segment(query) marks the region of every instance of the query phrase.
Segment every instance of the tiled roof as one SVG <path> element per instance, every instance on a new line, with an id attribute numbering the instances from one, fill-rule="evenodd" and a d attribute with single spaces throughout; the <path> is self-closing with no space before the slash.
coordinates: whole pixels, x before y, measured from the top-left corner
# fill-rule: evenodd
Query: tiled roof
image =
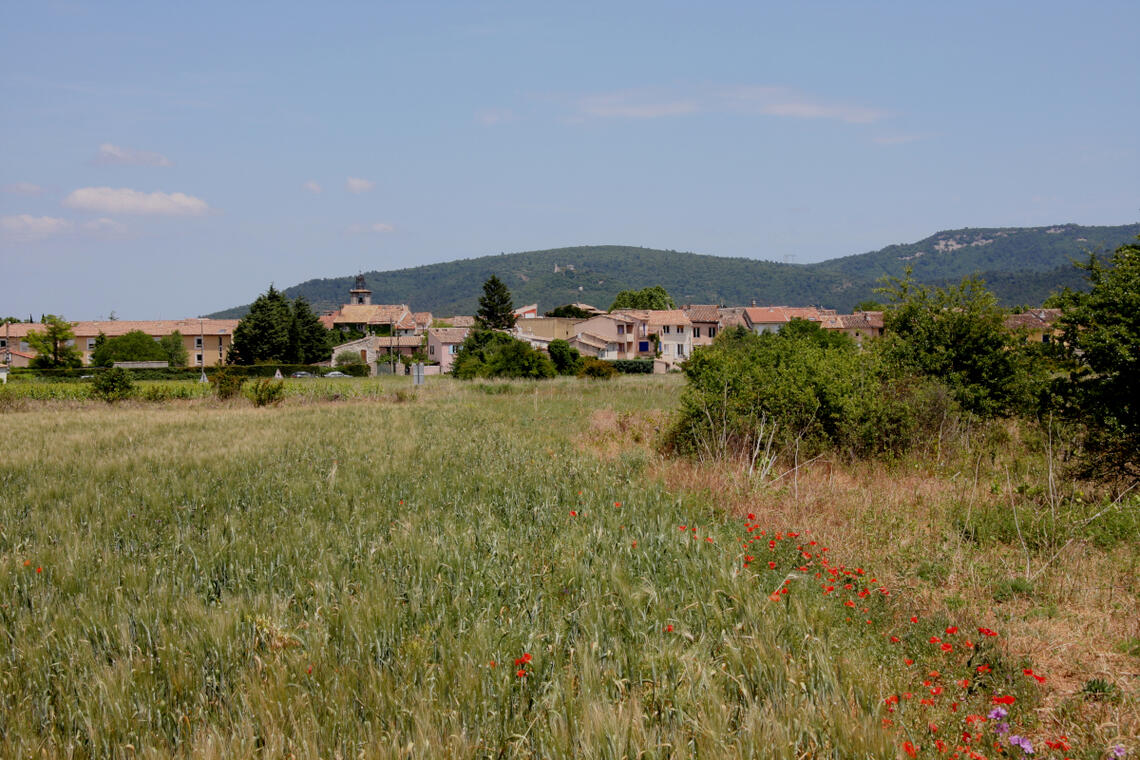
<path id="1" fill-rule="evenodd" d="M 682 309 L 665 310 L 623 309 L 613 312 L 610 316 L 621 314 L 639 321 L 645 322 L 649 325 L 687 325 L 692 323 Z"/>
<path id="2" fill-rule="evenodd" d="M 108 337 L 117 337 L 136 330 L 141 331 L 151 336 L 165 336 L 177 331 L 186 336 L 232 334 L 239 320 L 233 319 L 184 319 L 180 320 L 114 320 L 82 321 L 70 323 L 77 339 L 95 337 L 102 333 Z M 13 323 L 7 326 L 8 334 L 12 339 L 25 338 L 30 331 L 42 332 L 46 329 L 46 325 L 35 323 Z M 0 337 L 6 328 L 0 327 Z"/>
<path id="3" fill-rule="evenodd" d="M 713 305 L 687 305 L 682 309 L 692 322 L 711 323 L 720 323 L 720 312 L 717 306 Z"/>
<path id="4" fill-rule="evenodd" d="M 746 326 L 743 307 L 725 307 L 719 309 L 721 327 L 725 329 L 740 326 Z"/>
<path id="5" fill-rule="evenodd" d="M 412 316 L 416 324 L 422 328 L 426 328 L 430 326 L 433 320 L 433 316 L 431 312 L 414 312 Z"/>
<path id="6" fill-rule="evenodd" d="M 574 303 L 570 305 L 582 310 L 589 312 L 593 314 L 602 314 L 606 312 L 593 306 L 589 304 L 583 303 Z"/>
<path id="7" fill-rule="evenodd" d="M 455 344 L 462 343 L 465 339 L 468 333 L 468 328 L 452 327 L 447 328 L 429 328 L 428 333 L 442 344 Z"/>
<path id="8" fill-rule="evenodd" d="M 1004 321 L 1005 328 L 1012 330 L 1021 328 L 1041 330 L 1050 329 L 1053 324 L 1061 315 L 1061 309 L 1036 309 L 1021 313 L 1007 316 Z"/>
<path id="9" fill-rule="evenodd" d="M 814 307 L 796 307 L 769 306 L 765 307 L 748 307 L 743 310 L 749 324 L 784 324 L 793 319 L 802 319 L 818 323 L 826 329 L 838 329 L 842 326 L 837 314 L 834 310 L 824 310 Z"/>
<path id="10" fill-rule="evenodd" d="M 465 327 L 469 328 L 475 326 L 475 318 L 471 316 L 453 316 L 451 317 L 441 318 L 440 321 L 445 322 L 454 327 Z"/>
<path id="11" fill-rule="evenodd" d="M 411 316 L 407 305 L 357 304 L 345 304 L 334 317 L 334 324 L 367 324 L 371 325 L 386 324 L 399 324 Z"/>
<path id="12" fill-rule="evenodd" d="M 613 340 L 587 332 L 583 332 L 576 335 L 572 340 L 596 348 L 606 349 L 609 344 L 614 342 Z"/>
<path id="13" fill-rule="evenodd" d="M 844 329 L 861 329 L 868 330 L 872 329 L 870 322 L 864 314 L 847 314 L 838 316 Z"/>

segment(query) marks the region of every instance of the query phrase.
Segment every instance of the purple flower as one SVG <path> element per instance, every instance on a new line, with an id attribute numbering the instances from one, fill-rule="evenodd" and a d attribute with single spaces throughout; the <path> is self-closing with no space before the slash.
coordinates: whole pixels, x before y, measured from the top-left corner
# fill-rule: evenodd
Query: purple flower
<path id="1" fill-rule="evenodd" d="M 1008 715 L 1008 711 L 1002 707 L 998 706 L 993 709 L 989 712 L 988 717 L 991 720 L 999 720 L 1006 717 Z"/>
<path id="2" fill-rule="evenodd" d="M 994 728 L 995 733 L 1002 735 L 1007 734 L 1010 730 L 1010 726 L 1006 723 L 1002 722 L 996 724 Z"/>
<path id="3" fill-rule="evenodd" d="M 1029 739 L 1017 735 L 1009 736 L 1009 741 L 1011 745 L 1020 747 L 1025 754 L 1033 754 L 1033 747 Z"/>
<path id="4" fill-rule="evenodd" d="M 1117 745 L 1110 749 L 1110 754 L 1115 758 L 1124 758 L 1126 754 L 1126 748 L 1122 745 Z"/>

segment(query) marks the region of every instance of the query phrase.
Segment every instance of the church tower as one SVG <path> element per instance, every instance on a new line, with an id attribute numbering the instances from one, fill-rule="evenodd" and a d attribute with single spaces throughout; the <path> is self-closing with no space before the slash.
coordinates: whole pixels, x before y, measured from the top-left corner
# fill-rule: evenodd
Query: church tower
<path id="1" fill-rule="evenodd" d="M 355 285 L 350 291 L 349 304 L 367 305 L 371 305 L 371 290 L 367 288 L 363 274 L 358 274 L 355 279 Z"/>

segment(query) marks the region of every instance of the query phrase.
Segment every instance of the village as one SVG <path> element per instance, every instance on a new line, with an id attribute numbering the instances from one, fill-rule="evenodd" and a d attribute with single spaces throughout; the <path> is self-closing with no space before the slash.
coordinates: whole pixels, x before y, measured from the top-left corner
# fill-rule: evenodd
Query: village
<path id="1" fill-rule="evenodd" d="M 651 361 L 654 374 L 675 371 L 698 347 L 710 345 L 721 331 L 737 326 L 757 334 L 774 333 L 793 320 L 806 320 L 825 330 L 846 335 L 859 345 L 884 333 L 883 311 L 856 311 L 850 315 L 819 307 L 761 306 L 754 302 L 749 306 L 721 306 L 713 304 L 687 304 L 675 309 L 618 309 L 608 312 L 583 302 L 568 305 L 586 318 L 542 316 L 537 303 L 514 309 L 515 325 L 509 331 L 512 336 L 543 352 L 556 340 L 564 340 L 582 356 L 607 361 L 634 360 Z M 427 311 L 413 311 L 408 304 L 375 304 L 364 277 L 358 275 L 344 305 L 319 316 L 320 323 L 335 336 L 361 336 L 335 344 L 328 359 L 317 366 L 332 366 L 358 356 L 372 375 L 406 371 L 413 362 L 422 361 L 426 374 L 447 374 L 466 337 L 477 326 L 474 315 L 438 317 Z M 177 320 L 104 320 L 71 322 L 73 337 L 67 342 L 81 354 L 83 365 L 90 365 L 99 337 L 114 338 L 139 330 L 158 341 L 178 333 L 186 350 L 189 367 L 214 367 L 226 364 L 239 319 L 188 318 Z M 6 370 L 31 367 L 37 354 L 28 341 L 28 334 L 43 328 L 39 323 L 9 322 L 0 337 L 0 350 Z M 1024 331 L 1027 341 L 1050 342 L 1060 309 L 1035 309 L 1006 316 L 1006 329 Z"/>

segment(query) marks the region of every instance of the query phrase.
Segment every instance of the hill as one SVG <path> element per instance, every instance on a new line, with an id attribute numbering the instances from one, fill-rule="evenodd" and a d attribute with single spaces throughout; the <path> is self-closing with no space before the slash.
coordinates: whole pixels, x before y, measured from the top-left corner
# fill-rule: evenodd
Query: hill
<path id="1" fill-rule="evenodd" d="M 940 285 L 980 273 L 1005 305 L 1038 304 L 1060 286 L 1081 287 L 1083 280 L 1070 261 L 1086 259 L 1088 252 L 1108 252 L 1140 235 L 1140 224 L 1096 228 L 1070 224 L 1034 228 L 969 228 L 939 232 L 917 243 L 892 245 L 879 250 L 805 265 L 625 246 L 586 246 L 494 255 L 390 271 L 373 271 L 364 273 L 376 303 L 403 303 L 441 315 L 475 313 L 482 282 L 495 273 L 509 285 L 516 305 L 537 302 L 542 310 L 578 300 L 606 308 L 620 290 L 661 284 L 680 302 L 734 304 L 763 303 L 825 306 L 846 311 L 870 297 L 882 276 L 900 276 L 908 265 L 920 282 Z M 289 297 L 303 296 L 318 309 L 333 309 L 344 303 L 353 276 L 312 280 L 284 289 Z M 239 306 L 209 315 L 218 318 L 241 317 L 248 307 Z"/>

